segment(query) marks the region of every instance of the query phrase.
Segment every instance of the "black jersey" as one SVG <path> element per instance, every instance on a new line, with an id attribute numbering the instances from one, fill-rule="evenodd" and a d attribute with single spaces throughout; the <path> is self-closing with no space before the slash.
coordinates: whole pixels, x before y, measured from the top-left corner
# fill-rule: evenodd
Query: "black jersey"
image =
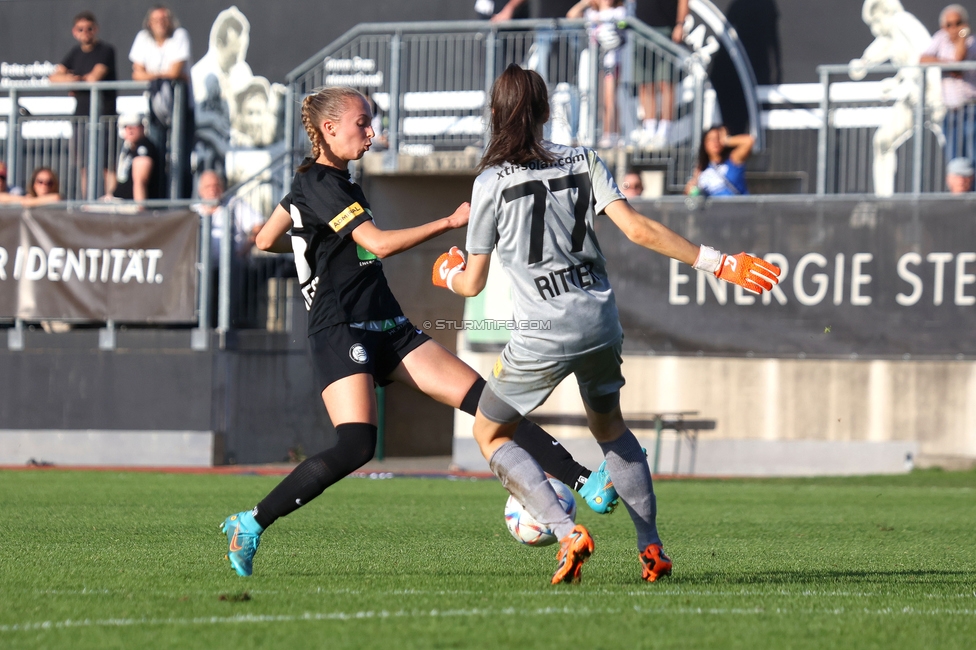
<path id="1" fill-rule="evenodd" d="M 678 6 L 678 0 L 636 0 L 635 16 L 649 26 L 654 27 L 667 27 L 672 28 L 676 25 Z"/>
<path id="2" fill-rule="evenodd" d="M 117 183 L 112 196 L 121 199 L 131 200 L 134 198 L 133 191 L 133 180 L 131 176 L 132 166 L 134 159 L 140 157 L 149 157 L 153 162 L 146 189 L 146 199 L 153 199 L 162 198 L 161 187 L 162 173 L 161 169 L 162 165 L 156 148 L 146 136 L 142 136 L 139 140 L 133 143 L 125 141 L 120 152 L 116 171 L 117 177 Z"/>
<path id="3" fill-rule="evenodd" d="M 116 81 L 116 57 L 114 47 L 99 40 L 90 52 L 86 52 L 77 44 L 64 58 L 61 63 L 69 73 L 81 76 L 85 75 L 92 71 L 96 65 L 101 64 L 107 66 L 107 72 L 102 81 Z M 106 91 L 100 95 L 100 115 L 116 115 L 116 91 Z M 74 91 L 76 102 L 75 116 L 88 116 L 90 111 L 90 91 Z"/>
<path id="4" fill-rule="evenodd" d="M 361 188 L 350 180 L 349 173 L 314 162 L 308 170 L 297 172 L 292 183 L 291 194 L 282 200 L 281 206 L 290 212 L 293 221 L 292 240 L 301 289 L 309 315 L 308 334 L 312 334 L 326 327 L 346 323 L 388 319 L 404 315 L 387 283 L 380 260 L 352 239 L 352 231 L 364 222 L 372 220 L 372 214 Z"/>

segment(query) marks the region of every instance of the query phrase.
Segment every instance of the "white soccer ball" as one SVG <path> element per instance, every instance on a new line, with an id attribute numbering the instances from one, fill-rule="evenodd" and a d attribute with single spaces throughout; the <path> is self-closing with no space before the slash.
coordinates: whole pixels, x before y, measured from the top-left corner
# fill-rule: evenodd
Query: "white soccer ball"
<path id="1" fill-rule="evenodd" d="M 505 508 L 505 521 L 510 532 L 517 541 L 530 546 L 547 546 L 556 542 L 557 538 L 549 528 L 532 517 L 513 496 L 509 496 Z M 575 521 L 576 511 L 576 503 L 571 489 L 559 480 L 550 477 L 549 481 L 553 488 L 561 505 L 573 521 Z"/>

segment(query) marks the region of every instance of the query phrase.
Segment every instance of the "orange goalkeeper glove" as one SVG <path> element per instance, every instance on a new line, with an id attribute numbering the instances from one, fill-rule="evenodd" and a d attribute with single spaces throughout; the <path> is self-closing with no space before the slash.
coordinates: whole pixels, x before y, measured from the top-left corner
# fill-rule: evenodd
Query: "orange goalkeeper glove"
<path id="1" fill-rule="evenodd" d="M 463 252 L 456 247 L 452 247 L 449 252 L 442 254 L 435 262 L 432 273 L 432 281 L 434 285 L 454 291 L 452 284 L 454 277 L 459 273 L 465 270 L 466 266 L 466 261 Z"/>
<path id="2" fill-rule="evenodd" d="M 744 252 L 736 255 L 723 255 L 718 251 L 702 245 L 697 259 L 693 267 L 699 270 L 711 272 L 718 278 L 737 285 L 756 293 L 760 293 L 764 290 L 771 290 L 773 286 L 779 282 L 780 269 L 773 264 Z"/>

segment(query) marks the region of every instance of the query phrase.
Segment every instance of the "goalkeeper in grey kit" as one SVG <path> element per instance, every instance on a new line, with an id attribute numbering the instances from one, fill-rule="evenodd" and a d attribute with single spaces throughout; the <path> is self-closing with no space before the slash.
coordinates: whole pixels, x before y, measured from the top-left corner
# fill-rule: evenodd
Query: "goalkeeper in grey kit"
<path id="1" fill-rule="evenodd" d="M 512 283 L 514 320 L 550 321 L 550 330 L 516 330 L 501 354 L 479 399 L 473 434 L 493 472 L 534 518 L 548 525 L 561 542 L 552 583 L 579 581 L 582 565 L 594 550 L 593 540 L 585 526 L 575 524 L 563 510 L 538 463 L 512 439 L 518 421 L 544 402 L 564 377 L 575 373 L 591 432 L 603 450 L 610 477 L 635 526 L 643 579 L 652 582 L 671 573 L 672 563 L 664 551 L 656 526 L 657 507 L 645 454 L 624 421 L 620 409 L 622 331 L 604 257 L 594 234 L 595 217 L 605 214 L 631 241 L 756 292 L 770 289 L 778 282 L 779 268 L 745 252 L 731 257 L 706 246 L 696 246 L 662 225 L 636 212 L 618 189 L 606 165 L 593 150 L 558 145 L 542 140 L 542 129 L 549 116 L 547 85 L 537 73 L 510 65 L 494 83 L 491 99 L 491 141 L 485 152 L 473 190 L 467 240 L 468 260 L 455 248 L 440 257 L 434 267 L 434 282 L 464 296 L 474 296 L 484 290 L 493 249 Z"/>

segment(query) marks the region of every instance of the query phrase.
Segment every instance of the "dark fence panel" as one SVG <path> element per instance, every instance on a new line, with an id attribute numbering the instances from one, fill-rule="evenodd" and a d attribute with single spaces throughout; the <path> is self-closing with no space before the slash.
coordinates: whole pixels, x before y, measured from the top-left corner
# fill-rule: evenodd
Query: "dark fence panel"
<path id="1" fill-rule="evenodd" d="M 976 197 L 944 198 L 924 200 L 879 200 L 869 196 L 826 200 L 713 200 L 698 204 L 688 200 L 638 203 L 639 209 L 697 243 L 705 243 L 729 253 L 745 250 L 762 256 L 784 268 L 781 285 L 772 293 L 758 297 L 682 265 L 634 247 L 608 220 L 601 220 L 598 230 L 601 245 L 610 263 L 610 272 L 626 337 L 625 349 L 631 352 L 690 353 L 769 356 L 976 356 L 976 222 L 973 218 Z"/>

